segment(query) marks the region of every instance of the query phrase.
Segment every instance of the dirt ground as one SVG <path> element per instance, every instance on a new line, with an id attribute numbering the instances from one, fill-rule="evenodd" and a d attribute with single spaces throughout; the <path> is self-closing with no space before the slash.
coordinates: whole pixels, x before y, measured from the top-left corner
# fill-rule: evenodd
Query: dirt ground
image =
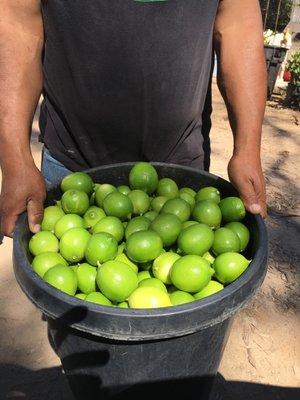
<path id="1" fill-rule="evenodd" d="M 300 112 L 281 108 L 277 101 L 268 102 L 264 125 L 263 146 L 263 162 L 267 183 L 269 217 L 267 221 L 269 236 L 269 266 L 267 275 L 262 287 L 254 299 L 236 316 L 221 364 L 213 398 L 218 399 L 292 400 L 300 397 L 300 374 L 299 261 L 300 214 L 299 205 L 300 160 L 299 153 L 300 131 Z M 6 238 L 0 249 L 0 400 L 16 399 L 33 400 L 71 400 L 72 397 L 60 368 L 60 362 L 48 343 L 46 331 L 46 323 L 42 320 L 40 312 L 30 303 L 21 291 L 14 278 L 11 261 L 12 241 Z M 212 136 L 212 161 L 211 172 L 227 178 L 226 167 L 232 148 L 232 140 L 224 104 L 214 83 L 214 107 Z M 39 165 L 41 146 L 37 141 L 38 127 L 35 119 L 32 138 L 32 149 L 37 165 Z"/>

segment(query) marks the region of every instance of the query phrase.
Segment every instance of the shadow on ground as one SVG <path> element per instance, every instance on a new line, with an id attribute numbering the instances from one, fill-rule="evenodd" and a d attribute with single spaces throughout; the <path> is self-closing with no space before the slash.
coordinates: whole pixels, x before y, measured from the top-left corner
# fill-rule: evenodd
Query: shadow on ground
<path id="1" fill-rule="evenodd" d="M 42 369 L 34 371 L 19 365 L 11 364 L 0 364 L 0 400 L 74 400 L 67 383 L 67 380 L 60 367 Z M 231 381 L 226 381 L 222 375 L 218 374 L 209 400 L 235 400 L 239 399 L 248 400 L 298 400 L 300 397 L 300 389 L 294 388 L 289 388 L 243 382 Z M 207 397 L 197 396 L 197 380 L 193 379 L 188 382 L 172 382 L 167 393 L 164 383 L 157 383 L 150 385 L 140 385 L 137 398 L 141 399 L 147 394 L 152 394 L 154 388 L 155 395 L 170 395 L 172 399 L 190 399 L 208 400 Z M 119 394 L 109 398 L 119 400 L 130 399 L 135 398 L 131 391 L 127 391 L 125 396 Z M 94 385 L 101 386 L 101 382 L 95 377 L 90 377 L 86 377 Z M 86 394 L 82 399 L 86 400 L 99 398 L 99 397 Z M 180 395 L 174 395 L 174 388 L 178 388 Z M 103 400 L 107 398 L 105 394 L 100 398 Z M 184 391 L 180 390 L 181 385 L 185 388 Z"/>

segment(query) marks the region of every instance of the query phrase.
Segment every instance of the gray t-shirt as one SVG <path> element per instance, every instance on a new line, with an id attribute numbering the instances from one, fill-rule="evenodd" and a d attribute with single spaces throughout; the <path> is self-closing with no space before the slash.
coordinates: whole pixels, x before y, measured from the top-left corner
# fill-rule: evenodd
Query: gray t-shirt
<path id="1" fill-rule="evenodd" d="M 204 168 L 204 147 L 208 146 L 208 135 L 211 110 L 209 92 L 213 56 L 212 39 L 214 23 L 219 0 L 173 0 L 145 2 L 130 0 L 43 0 L 42 5 L 45 34 L 45 45 L 43 61 L 44 77 L 44 100 L 40 120 L 42 139 L 52 155 L 73 171 L 111 163 L 141 160 L 171 162 Z M 205 122 L 203 127 L 203 113 Z"/>

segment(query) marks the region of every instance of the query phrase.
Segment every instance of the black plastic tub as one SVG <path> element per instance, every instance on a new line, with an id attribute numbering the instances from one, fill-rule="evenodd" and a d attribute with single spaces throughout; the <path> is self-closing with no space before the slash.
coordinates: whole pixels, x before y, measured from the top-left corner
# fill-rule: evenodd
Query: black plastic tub
<path id="1" fill-rule="evenodd" d="M 79 400 L 111 398 L 128 398 L 144 396 L 149 394 L 159 396 L 163 394 L 177 398 L 185 397 L 207 399 L 223 353 L 233 317 L 253 296 L 263 282 L 267 266 L 267 233 L 262 217 L 247 215 L 247 223 L 252 237 L 247 256 L 252 259 L 250 266 L 240 278 L 215 295 L 182 306 L 148 310 L 123 309 L 112 307 L 107 307 L 85 302 L 65 294 L 48 285 L 34 273 L 30 265 L 31 257 L 28 251 L 28 242 L 31 235 L 28 229 L 26 214 L 22 214 L 18 221 L 14 236 L 14 246 L 13 255 L 15 276 L 24 293 L 40 310 L 46 316 L 50 342 L 60 358 L 75 398 Z M 219 188 L 224 196 L 235 195 L 236 192 L 230 183 L 216 176 L 192 168 L 169 164 L 154 163 L 160 177 L 167 176 L 176 180 L 180 187 L 189 186 L 196 189 L 202 186 L 213 185 Z M 95 181 L 101 183 L 126 184 L 128 175 L 133 163 L 125 163 L 100 167 L 87 171 Z M 51 204 L 61 196 L 59 188 L 53 188 L 48 193 L 47 204 Z"/>

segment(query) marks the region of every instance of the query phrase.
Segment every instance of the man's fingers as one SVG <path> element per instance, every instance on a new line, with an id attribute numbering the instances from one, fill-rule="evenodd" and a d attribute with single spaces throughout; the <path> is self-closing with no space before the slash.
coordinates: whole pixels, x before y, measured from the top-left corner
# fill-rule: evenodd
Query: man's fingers
<path id="1" fill-rule="evenodd" d="M 246 154 L 237 156 L 233 156 L 228 165 L 228 173 L 230 180 L 239 192 L 239 194 L 245 205 L 245 207 L 251 214 L 259 214 L 263 217 L 267 215 L 266 206 L 265 183 L 261 166 L 260 159 L 255 156 L 250 156 Z"/>
<path id="2" fill-rule="evenodd" d="M 30 231 L 33 233 L 37 233 L 40 229 L 40 225 L 43 217 L 43 201 L 40 199 L 32 199 L 28 201 L 27 205 L 28 219 Z"/>
<path id="3" fill-rule="evenodd" d="M 247 210 L 248 211 L 253 214 L 261 214 L 263 213 L 263 209 L 261 205 L 260 200 L 255 190 L 253 183 L 249 181 L 242 187 L 238 188 L 239 190 L 240 196 L 242 199 L 244 203 Z"/>
<path id="4" fill-rule="evenodd" d="M 2 213 L 1 216 L 1 233 L 5 236 L 12 237 L 14 231 L 15 225 L 18 217 L 19 216 L 14 213 Z"/>
<path id="5" fill-rule="evenodd" d="M 254 185 L 254 189 L 256 193 L 258 200 L 262 210 L 261 214 L 263 218 L 266 218 L 267 214 L 266 197 L 265 185 L 264 180 L 256 179 L 253 184 Z"/>

